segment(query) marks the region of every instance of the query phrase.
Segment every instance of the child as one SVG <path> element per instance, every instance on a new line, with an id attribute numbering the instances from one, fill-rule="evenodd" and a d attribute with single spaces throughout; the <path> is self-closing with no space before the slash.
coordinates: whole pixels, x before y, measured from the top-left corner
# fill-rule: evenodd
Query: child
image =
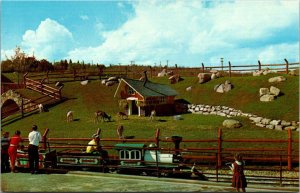
<path id="1" fill-rule="evenodd" d="M 245 164 L 243 160 L 242 159 L 242 155 L 238 153 L 234 155 L 235 162 L 230 166 L 229 166 L 230 168 L 233 172 L 232 183 L 232 187 L 236 188 L 237 192 L 240 192 L 240 187 L 244 193 L 245 191 L 246 193 L 245 187 L 246 189 L 247 185 L 246 179 L 244 173 L 244 166 Z"/>

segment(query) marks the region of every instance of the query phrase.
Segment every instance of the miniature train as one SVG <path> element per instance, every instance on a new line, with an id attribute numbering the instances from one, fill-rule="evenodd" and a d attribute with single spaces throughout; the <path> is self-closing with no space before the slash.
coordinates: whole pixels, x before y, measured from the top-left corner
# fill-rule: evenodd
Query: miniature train
<path id="1" fill-rule="evenodd" d="M 48 170 L 55 169 L 80 170 L 86 170 L 104 172 L 113 172 L 127 174 L 157 176 L 198 179 L 203 180 L 207 180 L 207 178 L 193 166 L 191 167 L 185 165 L 181 156 L 178 150 L 182 138 L 177 136 L 173 136 L 172 139 L 175 145 L 175 151 L 172 153 L 162 153 L 152 142 L 149 146 L 139 143 L 119 143 L 114 145 L 112 150 L 118 155 L 109 155 L 107 150 L 102 149 L 92 153 L 88 153 L 78 150 L 67 150 L 57 151 L 55 150 L 46 152 L 44 151 L 40 152 L 40 167 Z M 26 157 L 24 154 L 20 157 L 20 152 L 18 155 L 18 167 L 28 167 L 28 163 L 26 163 Z"/>

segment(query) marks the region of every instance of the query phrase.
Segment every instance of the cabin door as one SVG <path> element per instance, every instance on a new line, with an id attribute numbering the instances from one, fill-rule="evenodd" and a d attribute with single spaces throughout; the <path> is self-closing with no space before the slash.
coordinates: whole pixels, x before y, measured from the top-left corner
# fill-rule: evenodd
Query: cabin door
<path id="1" fill-rule="evenodd" d="M 129 100 L 128 103 L 129 103 L 128 106 L 128 115 L 135 115 L 139 114 L 139 107 L 137 105 L 135 100 Z"/>

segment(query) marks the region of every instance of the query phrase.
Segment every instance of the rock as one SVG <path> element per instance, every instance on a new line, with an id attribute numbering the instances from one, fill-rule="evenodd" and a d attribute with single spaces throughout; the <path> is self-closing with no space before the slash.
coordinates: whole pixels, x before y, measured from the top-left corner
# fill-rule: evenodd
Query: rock
<path id="1" fill-rule="evenodd" d="M 105 79 L 101 81 L 101 84 L 106 85 L 106 82 L 109 80 Z"/>
<path id="2" fill-rule="evenodd" d="M 270 94 L 269 88 L 260 88 L 259 92 L 260 96 L 267 95 L 265 94 Z"/>
<path id="3" fill-rule="evenodd" d="M 159 72 L 157 76 L 159 77 L 163 77 L 167 75 L 166 70 L 167 69 L 164 69 L 160 72 Z"/>
<path id="4" fill-rule="evenodd" d="M 81 85 L 87 85 L 89 81 L 90 80 L 83 80 L 85 81 L 81 81 Z"/>
<path id="5" fill-rule="evenodd" d="M 275 77 L 269 78 L 268 82 L 272 83 L 277 82 L 282 82 L 286 80 L 286 78 L 282 76 L 279 76 Z"/>
<path id="6" fill-rule="evenodd" d="M 291 124 L 291 122 L 289 122 L 282 120 L 281 123 L 282 126 L 290 126 Z"/>
<path id="7" fill-rule="evenodd" d="M 275 125 L 266 125 L 266 128 L 270 129 L 274 129 Z"/>
<path id="8" fill-rule="evenodd" d="M 264 95 L 260 97 L 260 101 L 265 102 L 269 102 L 274 100 L 275 98 L 275 96 L 274 95 L 266 94 L 268 95 Z"/>
<path id="9" fill-rule="evenodd" d="M 283 127 L 282 125 L 275 125 L 275 130 L 279 130 L 282 131 Z"/>
<path id="10" fill-rule="evenodd" d="M 239 121 L 232 119 L 227 119 L 223 121 L 222 125 L 227 128 L 238 128 L 242 126 L 242 125 Z"/>
<path id="11" fill-rule="evenodd" d="M 256 126 L 261 127 L 265 127 L 265 125 L 261 123 L 256 123 Z"/>
<path id="12" fill-rule="evenodd" d="M 293 76 L 299 76 L 299 68 L 295 69 L 290 70 L 289 74 Z"/>
<path id="13" fill-rule="evenodd" d="M 251 117 L 250 120 L 251 120 L 256 123 L 262 122 L 260 121 L 264 118 L 260 117 Z"/>
<path id="14" fill-rule="evenodd" d="M 113 81 L 107 81 L 105 85 L 108 86 L 112 86 L 117 82 Z"/>
<path id="15" fill-rule="evenodd" d="M 275 125 L 279 125 L 281 121 L 282 120 L 272 120 L 270 123 L 270 124 Z"/>
<path id="16" fill-rule="evenodd" d="M 218 85 L 217 89 L 215 85 L 216 90 L 215 91 L 219 93 L 224 93 L 225 92 L 224 88 L 224 84 L 219 84 L 221 85 Z"/>
<path id="17" fill-rule="evenodd" d="M 268 125 L 270 123 L 271 119 L 263 118 L 261 121 L 262 124 Z"/>
<path id="18" fill-rule="evenodd" d="M 297 127 L 293 126 L 288 126 L 283 128 L 285 129 L 283 130 L 288 130 L 289 129 L 293 131 L 297 129 Z"/>
<path id="19" fill-rule="evenodd" d="M 106 80 L 110 81 L 118 81 L 118 77 L 111 77 Z"/>
<path id="20" fill-rule="evenodd" d="M 262 75 L 263 71 L 254 71 L 253 74 L 253 76 L 258 76 Z"/>
<path id="21" fill-rule="evenodd" d="M 270 89 L 270 93 L 276 96 L 279 96 L 280 92 L 280 89 L 277 88 L 273 86 L 271 86 Z"/>
<path id="22" fill-rule="evenodd" d="M 187 86 L 186 91 L 190 92 L 192 90 L 192 86 L 189 87 L 188 88 Z"/>
<path id="23" fill-rule="evenodd" d="M 209 73 L 199 73 L 198 76 L 200 85 L 201 84 L 207 82 L 211 80 L 211 74 Z"/>

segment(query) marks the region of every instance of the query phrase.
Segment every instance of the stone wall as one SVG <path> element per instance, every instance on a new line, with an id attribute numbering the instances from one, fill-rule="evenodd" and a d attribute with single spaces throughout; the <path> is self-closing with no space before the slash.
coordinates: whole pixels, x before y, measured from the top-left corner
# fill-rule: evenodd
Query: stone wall
<path id="1" fill-rule="evenodd" d="M 236 109 L 225 106 L 215 106 L 200 104 L 197 105 L 193 104 L 189 104 L 187 105 L 188 109 L 188 112 L 195 113 L 193 114 L 213 115 L 217 115 L 227 117 L 232 117 L 239 116 L 246 117 L 252 121 L 256 126 L 265 128 L 269 129 L 282 130 L 286 130 L 290 129 L 293 131 L 299 131 L 299 121 L 291 121 L 291 122 L 283 120 L 273 120 L 265 117 L 261 117 L 257 115 L 249 113 L 245 113 L 240 110 L 236 110 Z"/>

